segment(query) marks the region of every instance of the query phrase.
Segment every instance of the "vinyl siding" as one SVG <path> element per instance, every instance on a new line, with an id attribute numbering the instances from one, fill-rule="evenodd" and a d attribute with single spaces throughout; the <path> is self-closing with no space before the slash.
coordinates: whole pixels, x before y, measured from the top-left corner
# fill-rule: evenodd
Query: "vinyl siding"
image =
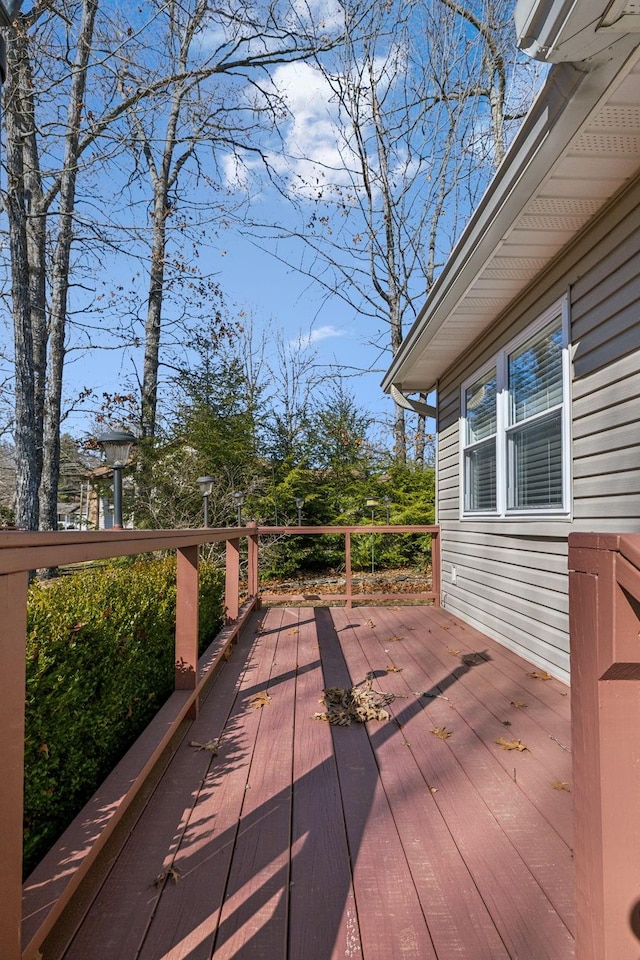
<path id="1" fill-rule="evenodd" d="M 567 583 L 567 535 L 572 531 L 640 532 L 640 182 L 629 188 L 555 264 L 515 302 L 438 383 L 439 407 L 438 438 L 438 518 L 442 531 L 442 603 L 453 613 L 555 675 L 568 679 L 569 653 Z M 570 299 L 572 360 L 572 461 L 573 495 L 571 520 L 536 519 L 460 520 L 459 453 L 460 387 L 470 376 L 564 293 Z"/>

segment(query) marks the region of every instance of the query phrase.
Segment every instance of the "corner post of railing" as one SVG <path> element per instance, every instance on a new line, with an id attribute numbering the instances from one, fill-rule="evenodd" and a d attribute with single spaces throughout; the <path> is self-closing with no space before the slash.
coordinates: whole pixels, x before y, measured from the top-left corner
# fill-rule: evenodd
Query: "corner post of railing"
<path id="1" fill-rule="evenodd" d="M 23 805 L 25 710 L 25 678 L 28 572 L 0 575 L 0 615 L 2 626 L 0 633 L 0 674 L 3 686 L 0 702 L 0 754 L 3 758 L 2 773 L 2 789 L 0 804 L 0 955 L 4 960 L 20 960 L 21 952 Z"/>
<path id="2" fill-rule="evenodd" d="M 196 688 L 198 677 L 198 626 L 199 586 L 198 581 L 199 559 L 199 545 L 189 545 L 177 549 L 177 583 L 175 645 L 175 690 L 192 690 Z M 198 705 L 196 700 L 190 712 L 191 718 L 197 714 Z"/>
<path id="3" fill-rule="evenodd" d="M 352 574 L 351 539 L 351 531 L 345 531 L 345 573 L 346 585 L 345 589 L 346 597 L 346 608 L 351 610 L 353 605 L 352 598 Z"/>
<path id="4" fill-rule="evenodd" d="M 435 607 L 440 607 L 441 597 L 441 561 L 440 532 L 439 528 L 432 533 L 431 546 L 432 582 L 432 591 L 434 594 L 434 603 Z"/>
<path id="5" fill-rule="evenodd" d="M 247 588 L 249 597 L 258 597 L 259 589 L 259 546 L 258 525 L 255 521 L 247 525 L 248 557 L 248 581 Z"/>
<path id="6" fill-rule="evenodd" d="M 228 622 L 237 621 L 239 613 L 240 542 L 239 538 L 235 537 L 226 540 L 225 585 L 225 606 L 226 618 Z"/>
<path id="7" fill-rule="evenodd" d="M 636 960 L 640 954 L 640 834 L 636 827 L 640 781 L 640 661 L 638 637 L 640 626 L 640 569 L 620 555 L 619 546 L 623 539 L 612 535 L 572 534 L 569 539 L 569 583 L 574 823 L 574 856 L 576 875 L 576 956 L 583 960 Z M 640 558 L 640 538 L 623 538 L 639 542 L 634 547 Z"/>

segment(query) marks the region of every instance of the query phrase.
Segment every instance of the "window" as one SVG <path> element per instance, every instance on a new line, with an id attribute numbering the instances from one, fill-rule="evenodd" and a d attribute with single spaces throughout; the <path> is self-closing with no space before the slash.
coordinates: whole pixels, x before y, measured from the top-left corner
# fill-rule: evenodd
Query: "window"
<path id="1" fill-rule="evenodd" d="M 463 514 L 502 516 L 514 514 L 549 515 L 568 513 L 569 429 L 567 325 L 562 304 L 556 304 L 522 337 L 510 344 L 478 375 L 462 386 L 463 413 L 461 438 L 463 467 L 462 476 Z"/>

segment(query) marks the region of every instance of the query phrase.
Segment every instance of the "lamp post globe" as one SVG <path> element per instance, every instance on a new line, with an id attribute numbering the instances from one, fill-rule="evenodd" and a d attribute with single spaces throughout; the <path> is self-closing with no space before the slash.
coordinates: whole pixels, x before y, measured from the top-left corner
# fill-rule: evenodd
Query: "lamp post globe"
<path id="1" fill-rule="evenodd" d="M 212 492 L 213 478 L 209 477 L 200 477 L 196 480 L 203 498 L 204 527 L 209 527 L 209 498 Z"/>
<path id="2" fill-rule="evenodd" d="M 108 430 L 97 436 L 96 440 L 103 450 L 108 464 L 113 470 L 114 486 L 113 484 L 114 502 L 113 529 L 121 530 L 123 526 L 122 509 L 122 472 L 127 463 L 131 448 L 136 442 L 136 438 L 125 430 Z"/>

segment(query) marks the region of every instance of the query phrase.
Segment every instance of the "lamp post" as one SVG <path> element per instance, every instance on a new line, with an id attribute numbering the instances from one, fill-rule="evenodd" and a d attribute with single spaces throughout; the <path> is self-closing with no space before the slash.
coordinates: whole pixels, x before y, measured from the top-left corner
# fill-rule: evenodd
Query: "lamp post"
<path id="1" fill-rule="evenodd" d="M 366 502 L 366 506 L 371 508 L 371 519 L 373 524 L 375 518 L 375 508 L 379 502 L 376 498 L 369 498 Z M 374 574 L 374 556 L 375 544 L 374 535 L 372 532 L 371 539 L 371 573 Z"/>
<path id="2" fill-rule="evenodd" d="M 389 497 L 385 497 L 383 502 L 384 502 L 386 510 L 386 524 L 389 525 L 390 519 L 390 508 L 391 500 Z"/>
<path id="3" fill-rule="evenodd" d="M 304 505 L 304 498 L 299 497 L 295 499 L 295 503 L 297 508 L 298 518 L 298 526 L 302 526 L 302 509 Z"/>
<path id="4" fill-rule="evenodd" d="M 200 477 L 196 480 L 203 498 L 204 524 L 204 528 L 209 527 L 209 498 L 212 491 L 213 478 L 209 477 Z"/>
<path id="5" fill-rule="evenodd" d="M 136 442 L 136 438 L 129 433 L 122 430 L 109 430 L 96 437 L 98 444 L 102 447 L 108 464 L 113 470 L 114 509 L 113 516 L 113 529 L 123 529 L 122 508 L 122 472 L 127 463 L 132 445 Z"/>
<path id="6" fill-rule="evenodd" d="M 244 492 L 234 492 L 232 495 L 237 507 L 237 525 L 240 526 L 242 525 L 242 505 L 244 501 L 245 497 Z"/>

